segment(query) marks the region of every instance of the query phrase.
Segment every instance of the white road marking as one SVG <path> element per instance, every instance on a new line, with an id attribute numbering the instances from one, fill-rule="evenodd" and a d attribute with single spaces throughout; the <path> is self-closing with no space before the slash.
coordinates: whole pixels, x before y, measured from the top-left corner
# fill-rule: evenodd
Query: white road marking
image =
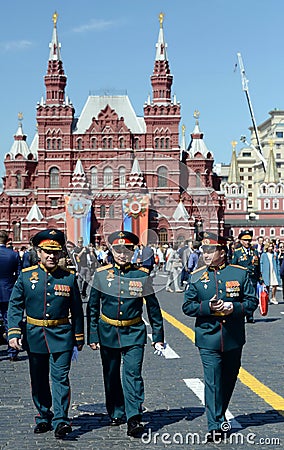
<path id="1" fill-rule="evenodd" d="M 177 359 L 181 357 L 170 347 L 168 343 L 166 343 L 166 347 L 164 353 L 164 354 L 165 359 Z M 151 341 L 152 341 L 152 334 L 149 333 L 148 336 Z"/>
<path id="2" fill-rule="evenodd" d="M 189 388 L 190 388 L 199 399 L 201 401 L 202 405 L 205 405 L 204 392 L 204 383 L 198 378 L 192 378 L 190 379 L 185 379 L 183 380 L 187 386 Z M 226 418 L 230 423 L 231 424 L 231 428 L 236 429 L 241 429 L 242 427 L 240 423 L 235 419 L 231 412 L 227 408 L 226 414 Z"/>

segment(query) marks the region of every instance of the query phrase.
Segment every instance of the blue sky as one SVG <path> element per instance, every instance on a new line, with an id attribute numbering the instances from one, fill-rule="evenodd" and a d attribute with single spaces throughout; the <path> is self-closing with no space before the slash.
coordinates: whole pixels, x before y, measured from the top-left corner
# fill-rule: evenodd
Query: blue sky
<path id="1" fill-rule="evenodd" d="M 216 162 L 229 163 L 231 158 L 231 140 L 238 141 L 237 150 L 241 148 L 240 135 L 249 136 L 251 121 L 245 95 L 242 89 L 239 67 L 234 73 L 234 67 L 237 60 L 237 52 L 241 52 L 249 82 L 249 90 L 257 123 L 267 120 L 269 111 L 275 108 L 284 109 L 283 73 L 284 69 L 283 25 L 284 9 L 284 0 L 146 0 L 142 1 L 130 0 L 79 0 L 36 0 L 14 0 L 1 5 L 0 55 L 1 59 L 0 84 L 0 146 L 1 176 L 4 172 L 3 165 L 4 155 L 10 150 L 18 122 L 18 111 L 24 114 L 23 127 L 30 145 L 36 128 L 36 104 L 45 93 L 43 77 L 46 73 L 52 29 L 52 15 L 55 10 L 59 13 L 58 30 L 65 73 L 68 78 L 66 93 L 71 98 L 78 117 L 90 92 L 105 90 L 127 91 L 137 115 L 143 116 L 143 105 L 151 91 L 150 77 L 152 73 L 159 28 L 158 16 L 161 11 L 165 13 L 164 30 L 171 72 L 175 76 L 172 91 L 181 103 L 182 120 L 181 125 L 185 123 L 187 142 L 194 125 L 193 113 L 197 108 L 200 112 L 200 125 L 208 148 L 213 152 Z"/>

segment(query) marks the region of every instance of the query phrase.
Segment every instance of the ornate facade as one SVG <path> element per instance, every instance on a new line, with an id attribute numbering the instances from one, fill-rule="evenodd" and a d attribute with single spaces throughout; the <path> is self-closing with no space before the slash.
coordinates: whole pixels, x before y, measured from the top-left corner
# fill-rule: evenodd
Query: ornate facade
<path id="1" fill-rule="evenodd" d="M 150 200 L 149 221 L 149 238 L 163 242 L 170 242 L 189 238 L 203 227 L 222 234 L 224 225 L 224 198 L 220 191 L 220 180 L 213 172 L 213 154 L 206 149 L 197 119 L 188 149 L 186 148 L 184 130 L 180 145 L 179 130 L 181 115 L 181 105 L 171 93 L 173 77 L 170 71 L 163 26 L 163 14 L 159 17 L 160 25 L 153 71 L 151 76 L 152 96 L 144 103 L 144 117 L 137 117 L 127 95 L 117 95 L 89 96 L 79 116 L 75 116 L 74 106 L 65 92 L 67 81 L 61 56 L 61 46 L 58 39 L 57 18 L 55 14 L 47 71 L 44 79 L 46 96 L 38 103 L 36 111 L 37 131 L 30 146 L 27 145 L 21 119 L 10 152 L 6 154 L 4 162 L 6 171 L 3 181 L 3 191 L 0 197 L 0 228 L 9 230 L 15 245 L 26 244 L 32 235 L 39 230 L 52 226 L 66 230 L 65 198 L 75 192 L 90 199 L 92 203 L 91 228 L 91 241 L 105 240 L 107 234 L 122 227 L 122 199 L 141 193 L 148 195 Z"/>

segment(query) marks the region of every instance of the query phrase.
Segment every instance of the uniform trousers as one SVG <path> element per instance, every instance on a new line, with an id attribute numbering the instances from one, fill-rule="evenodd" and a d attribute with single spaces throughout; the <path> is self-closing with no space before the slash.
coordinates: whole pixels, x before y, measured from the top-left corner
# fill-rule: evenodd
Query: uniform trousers
<path id="1" fill-rule="evenodd" d="M 127 420 L 132 417 L 138 415 L 141 419 L 142 410 L 142 406 L 144 399 L 144 385 L 142 375 L 142 366 L 144 354 L 144 345 L 136 345 L 120 348 L 112 348 L 101 345 L 100 349 L 102 361 L 106 401 L 106 406 L 108 413 L 111 418 L 122 418 L 125 412 Z"/>
<path id="2" fill-rule="evenodd" d="M 237 348 L 229 351 L 223 352 L 209 349 L 199 348 L 200 355 L 203 366 L 205 386 L 205 405 L 209 431 L 216 430 L 220 430 L 222 423 L 226 421 L 225 414 L 231 398 L 235 385 L 241 364 L 242 347 Z"/>
<path id="3" fill-rule="evenodd" d="M 33 401 L 39 413 L 35 418 L 36 423 L 45 422 L 52 423 L 54 429 L 61 422 L 69 424 L 68 412 L 70 401 L 70 391 L 69 374 L 71 362 L 72 351 L 66 351 L 55 353 L 34 353 L 28 352 L 31 382 L 32 394 Z M 52 395 L 51 393 L 49 379 L 49 372 L 51 377 L 52 387 Z M 53 412 L 50 410 L 53 404 Z"/>

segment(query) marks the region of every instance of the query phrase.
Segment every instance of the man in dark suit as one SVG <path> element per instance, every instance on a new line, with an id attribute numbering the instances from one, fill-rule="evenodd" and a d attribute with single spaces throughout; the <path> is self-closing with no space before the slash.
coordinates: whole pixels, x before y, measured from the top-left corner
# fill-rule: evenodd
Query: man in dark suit
<path id="1" fill-rule="evenodd" d="M 164 338 L 163 321 L 158 300 L 153 290 L 152 281 L 147 268 L 134 266 L 131 262 L 134 251 L 134 247 L 139 241 L 138 237 L 129 231 L 119 231 L 111 234 L 108 239 L 115 263 L 98 268 L 95 273 L 87 310 L 88 334 L 88 343 L 93 350 L 100 349 L 102 360 L 107 410 L 110 417 L 110 425 L 115 426 L 121 424 L 125 413 L 127 421 L 127 435 L 132 436 L 138 436 L 143 429 L 141 422 L 144 397 L 144 387 L 142 375 L 142 367 L 144 352 L 144 347 L 147 341 L 147 335 L 145 323 L 142 319 L 143 299 L 145 299 L 148 316 L 152 329 L 152 338 L 153 344 L 163 346 Z M 122 375 L 121 381 L 121 365 L 123 360 Z"/>
<path id="2" fill-rule="evenodd" d="M 195 328 L 195 343 L 199 350 L 204 370 L 205 392 L 205 403 L 209 430 L 207 441 L 220 441 L 224 436 L 224 424 L 226 420 L 225 413 L 231 398 L 240 368 L 242 349 L 245 342 L 245 330 L 244 319 L 246 314 L 251 313 L 257 308 L 258 302 L 247 269 L 229 264 L 226 262 L 227 243 L 225 238 L 209 232 L 203 232 L 202 250 L 205 265 L 192 273 L 192 278 L 184 297 L 183 311 L 187 316 L 196 317 Z"/>
<path id="3" fill-rule="evenodd" d="M 70 396 L 69 374 L 73 347 L 75 346 L 81 351 L 84 341 L 84 318 L 81 299 L 74 272 L 64 270 L 58 266 L 65 240 L 64 232 L 54 229 L 48 229 L 38 233 L 33 237 L 32 242 L 37 249 L 40 264 L 22 270 L 14 287 L 11 296 L 8 313 L 8 333 L 10 345 L 18 351 L 22 345 L 22 333 L 21 324 L 25 309 L 27 315 L 26 320 L 25 345 L 28 352 L 30 369 L 31 383 L 33 401 L 37 410 L 35 434 L 44 433 L 54 428 L 56 438 L 60 439 L 72 431 L 68 415 Z M 49 374 L 52 382 L 52 395 L 49 380 Z M 50 410 L 53 404 L 53 412 Z"/>
<path id="4" fill-rule="evenodd" d="M 8 240 L 8 234 L 5 230 L 0 230 L 0 268 L 1 266 L 0 275 L 0 319 L 2 318 L 6 335 L 7 335 L 8 331 L 7 317 L 8 307 L 9 302 L 12 290 L 21 269 L 21 263 L 20 259 L 19 254 L 11 249 L 6 247 Z M 11 362 L 17 360 L 18 351 L 8 345 L 8 356 Z"/>

